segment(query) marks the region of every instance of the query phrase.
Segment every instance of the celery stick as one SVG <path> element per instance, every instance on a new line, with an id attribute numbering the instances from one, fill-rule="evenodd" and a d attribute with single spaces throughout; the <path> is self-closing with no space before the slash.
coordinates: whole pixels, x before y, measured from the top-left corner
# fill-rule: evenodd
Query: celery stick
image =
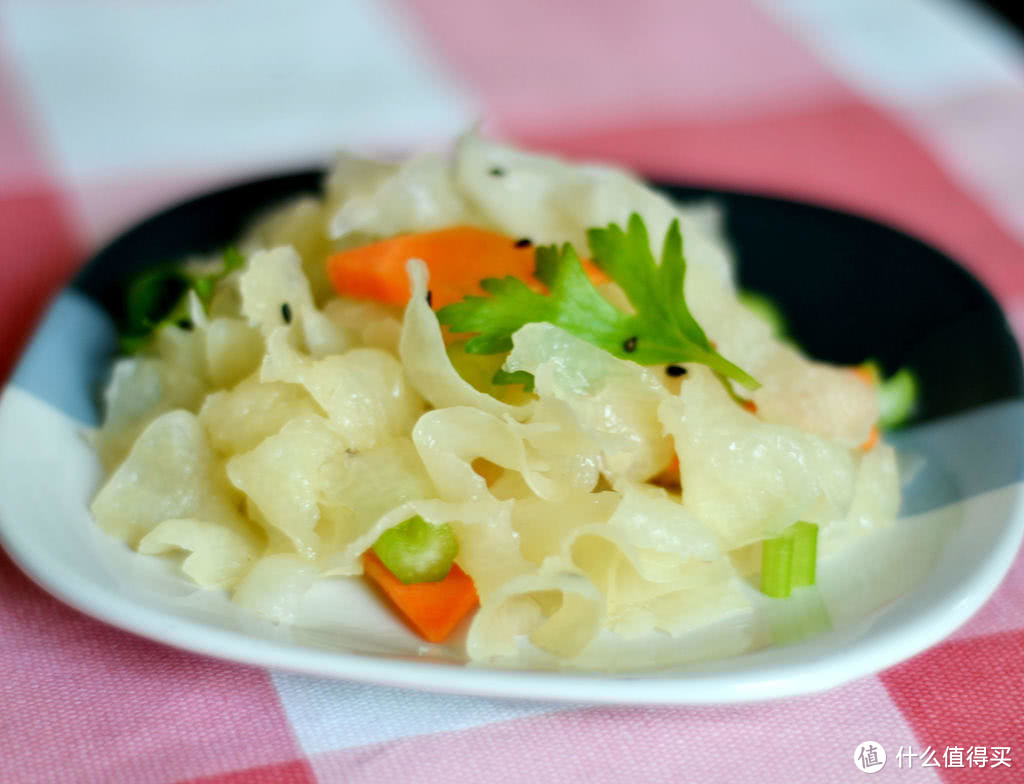
<path id="1" fill-rule="evenodd" d="M 761 593 L 776 598 L 785 598 L 791 594 L 792 588 L 813 585 L 815 581 L 817 532 L 819 527 L 812 523 L 801 521 L 786 528 L 779 536 L 764 540 L 762 544 Z"/>
<path id="2" fill-rule="evenodd" d="M 458 553 L 458 542 L 451 527 L 447 524 L 431 524 L 419 516 L 415 516 L 383 532 L 372 548 L 380 560 L 397 579 L 405 584 L 442 581 L 447 576 Z"/>
<path id="3" fill-rule="evenodd" d="M 763 541 L 762 547 L 761 592 L 771 597 L 782 598 L 789 596 L 791 591 L 791 578 L 793 547 L 793 537 L 789 535 L 782 535 Z"/>
<path id="4" fill-rule="evenodd" d="M 816 550 L 818 526 L 812 523 L 801 521 L 796 523 L 788 529 L 793 537 L 793 544 L 791 574 L 790 583 L 791 587 L 814 586 L 816 574 Z"/>

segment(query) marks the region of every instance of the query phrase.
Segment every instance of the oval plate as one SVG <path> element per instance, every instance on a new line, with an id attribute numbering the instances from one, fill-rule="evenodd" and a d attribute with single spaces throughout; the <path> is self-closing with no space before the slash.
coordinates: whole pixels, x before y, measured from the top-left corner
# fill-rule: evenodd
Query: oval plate
<path id="1" fill-rule="evenodd" d="M 920 466 L 905 495 L 903 512 L 915 516 L 902 543 L 868 540 L 857 546 L 882 548 L 872 558 L 882 582 L 899 572 L 902 581 L 896 599 L 862 602 L 829 632 L 804 642 L 709 662 L 614 675 L 504 670 L 466 664 L 458 640 L 446 646 L 425 646 L 406 631 L 358 580 L 324 581 L 312 590 L 297 626 L 277 627 L 240 612 L 219 592 L 193 590 L 166 560 L 139 556 L 99 531 L 86 509 L 100 479 L 100 468 L 83 435 L 97 420 L 97 393 L 111 361 L 125 282 L 144 267 L 223 247 L 262 209 L 298 193 L 317 192 L 322 172 L 307 171 L 235 185 L 182 203 L 134 227 L 96 255 L 52 306 L 0 400 L 0 543 L 38 584 L 70 605 L 110 624 L 171 645 L 221 658 L 327 676 L 447 692 L 590 702 L 699 704 L 758 700 L 818 691 L 889 666 L 930 646 L 959 626 L 991 595 L 1011 565 L 1024 532 L 1024 376 L 1016 343 L 997 304 L 976 280 L 935 249 L 877 222 L 826 208 L 758 195 L 670 185 L 658 186 L 679 200 L 712 199 L 723 206 L 743 285 L 767 294 L 784 308 L 792 335 L 816 357 L 847 364 L 875 357 L 888 372 L 910 365 L 923 384 L 918 420 L 890 440 Z"/>

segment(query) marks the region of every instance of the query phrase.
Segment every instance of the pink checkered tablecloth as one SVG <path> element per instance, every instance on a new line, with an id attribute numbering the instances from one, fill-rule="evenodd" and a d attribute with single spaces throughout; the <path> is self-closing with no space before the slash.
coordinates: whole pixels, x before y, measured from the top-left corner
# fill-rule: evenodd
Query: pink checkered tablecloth
<path id="1" fill-rule="evenodd" d="M 996 20 L 956 0 L 647 0 L 639 2 L 511 0 L 333 0 L 182 2 L 171 0 L 5 0 L 0 3 L 0 349 L 0 378 L 5 378 L 42 308 L 89 252 L 140 216 L 178 197 L 224 180 L 328 159 L 336 147 L 393 150 L 443 142 L 478 119 L 507 138 L 570 155 L 615 160 L 658 176 L 797 196 L 872 215 L 928 240 L 967 265 L 995 294 L 1024 338 L 1024 43 Z M 824 694 L 761 704 L 702 708 L 581 707 L 428 694 L 232 665 L 168 648 L 92 621 L 39 591 L 0 551 L 0 782 L 239 782 L 433 781 L 854 782 L 864 776 L 853 764 L 854 748 L 866 739 L 935 756 L 884 768 L 877 781 L 1024 782 L 1024 559 L 980 613 L 945 642 L 891 669 Z M 986 748 L 986 767 L 958 759 L 954 749 Z"/>

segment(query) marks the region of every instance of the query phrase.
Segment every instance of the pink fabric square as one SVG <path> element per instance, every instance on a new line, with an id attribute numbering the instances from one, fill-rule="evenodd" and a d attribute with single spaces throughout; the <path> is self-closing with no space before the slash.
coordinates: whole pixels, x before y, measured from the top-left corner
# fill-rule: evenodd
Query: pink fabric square
<path id="1" fill-rule="evenodd" d="M 943 777 L 947 782 L 1021 781 L 1024 764 L 1024 723 L 1021 716 L 1021 696 L 1024 692 L 1024 631 L 1018 630 L 977 638 L 947 642 L 895 667 L 883 674 L 882 681 L 919 738 L 920 752 L 929 745 L 938 750 L 939 761 L 947 747 L 985 746 L 990 755 L 993 747 L 1009 747 L 1010 767 L 1001 766 L 997 768 L 943 767 Z"/>
<path id="2" fill-rule="evenodd" d="M 201 658 L 144 640 L 89 619 L 42 593 L 0 552 L 0 630 L 0 672 L 0 748 L 4 749 L 0 779 L 25 784 L 54 781 L 97 782 L 165 782 L 291 761 L 302 756 L 266 671 Z"/>
<path id="3" fill-rule="evenodd" d="M 180 784 L 317 784 L 317 780 L 307 760 L 303 759 L 283 763 L 264 766 L 206 777 L 193 779 Z"/>
<path id="4" fill-rule="evenodd" d="M 554 130 L 565 132 L 633 122 L 653 112 L 664 112 L 674 119 L 720 116 L 819 100 L 840 88 L 836 79 L 762 11 L 745 0 L 693 3 L 663 0 L 625 5 L 611 0 L 577 0 L 555 3 L 540 0 L 460 2 L 456 0 L 416 0 L 414 7 L 441 55 L 481 96 L 488 118 L 507 131 Z"/>
<path id="5" fill-rule="evenodd" d="M 854 751 L 862 741 L 876 741 L 893 750 L 901 744 L 915 743 L 912 732 L 876 678 L 866 678 L 823 695 L 754 705 L 699 708 L 609 707 L 567 710 L 460 731 L 420 736 L 314 756 L 310 760 L 318 776 L 325 781 L 350 780 L 395 782 L 444 781 L 448 784 L 494 784 L 539 781 L 609 782 L 632 781 L 648 783 L 769 781 L 816 782 L 854 781 L 860 774 L 854 764 Z M 899 781 L 898 771 L 884 770 L 873 781 Z M 914 781 L 937 781 L 927 776 Z"/>
<path id="6" fill-rule="evenodd" d="M 45 307 L 82 259 L 81 245 L 71 226 L 63 196 L 53 188 L 40 186 L 32 190 L 0 192 L 0 235 L 3 239 L 5 256 L 0 265 L 0 385 L 5 381 L 20 351 Z"/>

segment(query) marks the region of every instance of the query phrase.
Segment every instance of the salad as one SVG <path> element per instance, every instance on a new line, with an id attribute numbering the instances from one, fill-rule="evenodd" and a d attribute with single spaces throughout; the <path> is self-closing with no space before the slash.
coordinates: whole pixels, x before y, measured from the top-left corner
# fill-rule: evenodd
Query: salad
<path id="1" fill-rule="evenodd" d="M 786 339 L 771 305 L 737 290 L 729 250 L 714 206 L 679 207 L 622 170 L 574 165 L 467 135 L 447 154 L 427 154 L 394 164 L 341 156 L 326 179 L 322 197 L 304 196 L 261 217 L 232 249 L 147 271 L 130 286 L 119 357 L 105 395 L 106 417 L 93 442 L 107 475 L 91 506 L 98 525 L 142 554 L 178 557 L 182 574 L 203 588 L 225 589 L 237 604 L 280 623 L 293 622 L 304 594 L 319 580 L 366 579 L 414 632 L 433 644 L 464 634 L 468 659 L 487 664 L 613 669 L 626 667 L 607 641 L 686 640 L 705 629 L 729 629 L 707 650 L 722 656 L 828 629 L 829 610 L 814 593 L 820 557 L 895 522 L 901 498 L 896 455 L 878 434 L 910 413 L 915 385 L 905 372 L 884 383 L 872 366 L 838 367 L 812 360 Z M 749 620 L 770 615 L 767 637 Z"/>

